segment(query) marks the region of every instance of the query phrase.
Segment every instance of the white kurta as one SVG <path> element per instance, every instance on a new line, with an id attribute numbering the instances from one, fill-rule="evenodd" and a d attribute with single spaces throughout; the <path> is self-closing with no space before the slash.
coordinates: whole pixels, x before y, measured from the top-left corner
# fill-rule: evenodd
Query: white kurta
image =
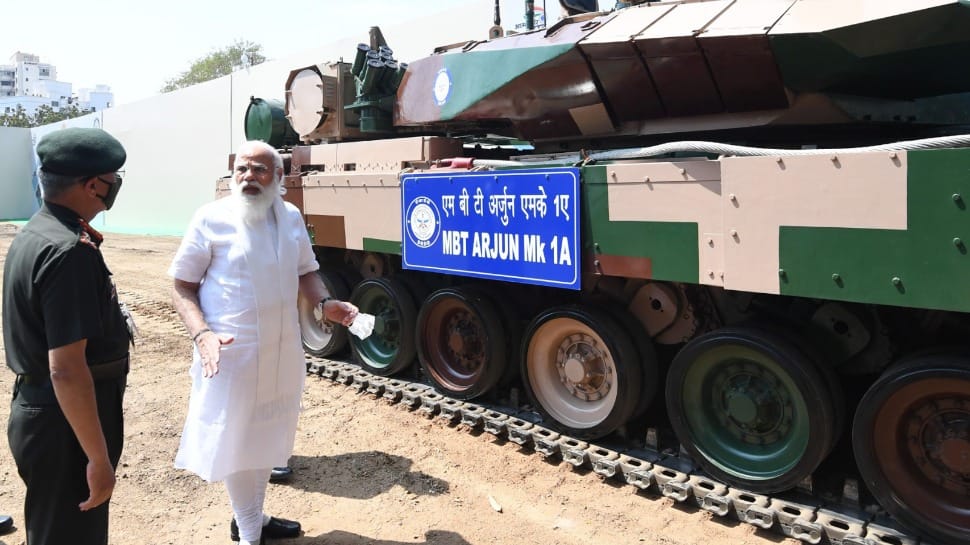
<path id="1" fill-rule="evenodd" d="M 214 333 L 232 335 L 235 341 L 222 347 L 218 374 L 210 378 L 203 377 L 199 352 L 196 348 L 190 370 L 192 385 L 189 408 L 174 466 L 191 471 L 208 481 L 220 481 L 236 471 L 286 466 L 293 449 L 305 369 L 297 312 L 298 277 L 318 268 L 300 212 L 292 205 L 277 198 L 270 219 L 260 225 L 244 224 L 232 198 L 224 198 L 202 206 L 192 219 L 168 273 L 176 279 L 200 284 L 199 300 L 207 325 Z"/>

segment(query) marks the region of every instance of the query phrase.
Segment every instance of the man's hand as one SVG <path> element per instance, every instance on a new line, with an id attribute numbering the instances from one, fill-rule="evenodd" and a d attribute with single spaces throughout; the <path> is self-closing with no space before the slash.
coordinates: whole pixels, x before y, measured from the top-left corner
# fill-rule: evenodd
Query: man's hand
<path id="1" fill-rule="evenodd" d="M 173 304 L 175 308 L 189 332 L 197 332 L 193 339 L 199 352 L 202 366 L 203 376 L 209 379 L 217 374 L 219 369 L 220 353 L 221 346 L 230 344 L 235 339 L 229 335 L 218 335 L 208 329 L 200 305 L 198 294 L 201 284 L 175 279 L 173 290 Z"/>
<path id="2" fill-rule="evenodd" d="M 359 309 L 351 303 L 334 299 L 330 299 L 325 302 L 323 306 L 323 315 L 326 320 L 348 327 L 353 323 L 359 313 Z"/>
<path id="3" fill-rule="evenodd" d="M 87 511 L 96 507 L 109 500 L 112 494 L 116 481 L 113 467 L 106 458 L 102 460 L 89 460 L 86 469 L 86 478 L 89 490 L 89 497 L 78 505 L 81 511 Z"/>
<path id="4" fill-rule="evenodd" d="M 202 364 L 203 376 L 207 378 L 211 378 L 217 374 L 219 370 L 220 352 L 221 346 L 231 344 L 235 338 L 229 335 L 218 335 L 210 331 L 208 331 L 198 337 L 196 342 L 200 355 Z"/>

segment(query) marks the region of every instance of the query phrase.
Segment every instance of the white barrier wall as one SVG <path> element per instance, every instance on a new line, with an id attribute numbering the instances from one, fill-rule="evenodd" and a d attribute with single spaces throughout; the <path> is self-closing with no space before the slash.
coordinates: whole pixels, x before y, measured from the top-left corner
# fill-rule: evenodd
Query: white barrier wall
<path id="1" fill-rule="evenodd" d="M 216 178 L 228 173 L 228 156 L 231 149 L 230 118 L 231 77 L 228 76 L 142 101 L 109 109 L 104 112 L 104 128 L 123 143 L 127 152 L 123 186 L 114 207 L 104 214 L 103 228 L 110 231 L 155 234 L 180 234 L 198 206 L 214 198 Z"/>
<path id="2" fill-rule="evenodd" d="M 99 216 L 94 223 L 97 228 L 107 231 L 146 234 L 181 234 L 196 208 L 214 197 L 215 183 L 218 178 L 229 174 L 228 156 L 244 141 L 244 116 L 251 97 L 283 99 L 285 83 L 290 70 L 314 64 L 342 60 L 352 62 L 357 43 L 369 41 L 369 23 L 363 19 L 349 23 L 360 28 L 353 37 L 266 63 L 202 84 L 65 122 L 32 129 L 35 142 L 46 132 L 69 126 L 101 126 L 120 140 L 128 152 L 123 188 L 113 209 Z M 402 24 L 382 27 L 382 32 L 399 61 L 409 62 L 431 54 L 436 46 L 472 40 L 484 40 L 492 23 L 493 0 L 477 0 L 437 14 Z M 7 191 L 7 185 L 22 186 L 24 175 L 29 190 L 32 159 L 30 137 L 21 134 L 19 147 L 10 151 L 12 163 L 21 157 L 19 178 L 0 177 L 0 190 Z M 294 32 L 317 32 L 321 41 L 327 40 L 326 25 L 321 22 L 307 22 L 306 26 L 294 25 Z"/>
<path id="3" fill-rule="evenodd" d="M 23 128 L 0 127 L 0 195 L 0 220 L 19 220 L 28 218 L 37 210 L 38 202 L 35 193 L 35 183 L 33 179 L 33 150 L 30 130 Z"/>

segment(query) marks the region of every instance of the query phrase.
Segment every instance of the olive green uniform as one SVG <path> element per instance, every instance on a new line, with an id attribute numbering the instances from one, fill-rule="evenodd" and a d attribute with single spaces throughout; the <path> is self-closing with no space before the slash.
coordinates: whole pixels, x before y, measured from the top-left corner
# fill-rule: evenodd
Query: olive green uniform
<path id="1" fill-rule="evenodd" d="M 107 545 L 108 525 L 108 502 L 83 513 L 77 506 L 89 496 L 86 475 L 87 458 L 57 402 L 50 379 L 48 350 L 86 339 L 86 358 L 94 379 L 98 413 L 112 465 L 116 467 L 122 451 L 123 435 L 122 403 L 127 377 L 129 332 L 111 278 L 98 247 L 102 236 L 81 221 L 73 210 L 47 202 L 14 239 L 6 255 L 3 282 L 3 331 L 7 365 L 17 374 L 8 426 L 8 439 L 20 475 L 26 484 L 25 515 L 28 545 L 76 544 L 81 545 Z"/>

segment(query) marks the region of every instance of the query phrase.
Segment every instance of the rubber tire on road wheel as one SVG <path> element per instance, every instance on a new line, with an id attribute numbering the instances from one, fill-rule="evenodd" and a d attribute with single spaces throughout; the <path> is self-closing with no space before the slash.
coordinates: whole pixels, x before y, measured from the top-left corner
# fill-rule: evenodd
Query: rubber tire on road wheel
<path id="1" fill-rule="evenodd" d="M 712 476 L 728 484 L 759 493 L 770 493 L 790 489 L 812 473 L 831 450 L 837 438 L 834 434 L 838 413 L 826 379 L 812 358 L 784 335 L 754 327 L 727 327 L 692 339 L 674 358 L 667 377 L 666 399 L 670 421 L 683 448 Z"/>
<path id="2" fill-rule="evenodd" d="M 455 288 L 445 288 L 435 292 L 424 302 L 418 316 L 417 335 L 417 349 L 419 361 L 424 372 L 441 392 L 457 399 L 473 399 L 487 393 L 504 374 L 507 363 L 506 341 L 508 337 L 498 310 L 484 295 L 473 289 Z"/>
<path id="3" fill-rule="evenodd" d="M 582 304 L 546 309 L 531 321 L 523 337 L 521 372 L 525 390 L 536 407 L 551 420 L 550 426 L 584 441 L 601 438 L 618 429 L 630 419 L 639 399 L 642 380 L 640 363 L 637 350 L 624 327 L 606 311 Z M 595 370 L 602 371 L 602 381 L 576 385 L 581 373 L 584 379 L 593 376 L 585 364 L 589 359 L 595 364 Z M 591 396 L 582 390 L 598 383 L 598 387 Z"/>
<path id="4" fill-rule="evenodd" d="M 373 333 L 364 340 L 351 335 L 350 343 L 355 360 L 367 371 L 380 376 L 391 376 L 405 369 L 413 363 L 416 351 L 415 342 L 415 331 L 417 316 L 414 299 L 408 288 L 401 282 L 394 278 L 374 278 L 364 280 L 355 287 L 350 301 L 357 306 L 361 312 L 375 315 L 375 327 Z"/>
<path id="5" fill-rule="evenodd" d="M 965 486 L 970 474 L 970 375 L 970 351 L 938 351 L 911 356 L 893 365 L 871 386 L 861 400 L 854 419 L 852 443 L 858 467 L 866 485 L 878 502 L 901 523 L 942 545 L 964 545 L 970 535 L 970 494 Z"/>

